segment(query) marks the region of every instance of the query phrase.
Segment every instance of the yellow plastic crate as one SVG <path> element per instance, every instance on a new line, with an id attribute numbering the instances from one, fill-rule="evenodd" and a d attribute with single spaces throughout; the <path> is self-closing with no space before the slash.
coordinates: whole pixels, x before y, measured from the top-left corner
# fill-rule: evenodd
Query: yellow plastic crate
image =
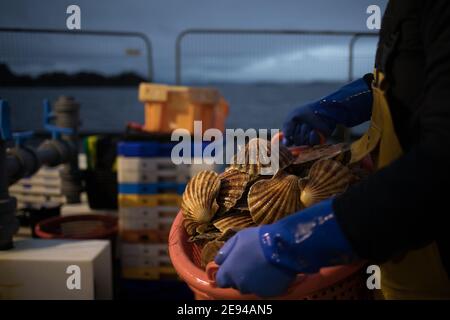
<path id="1" fill-rule="evenodd" d="M 148 206 L 146 207 L 165 206 L 173 206 L 180 207 L 182 198 L 181 195 L 175 194 L 164 194 L 148 195 L 144 195 L 132 194 L 134 195 L 126 194 L 119 194 L 118 199 L 119 203 L 119 207 L 143 207 Z"/>

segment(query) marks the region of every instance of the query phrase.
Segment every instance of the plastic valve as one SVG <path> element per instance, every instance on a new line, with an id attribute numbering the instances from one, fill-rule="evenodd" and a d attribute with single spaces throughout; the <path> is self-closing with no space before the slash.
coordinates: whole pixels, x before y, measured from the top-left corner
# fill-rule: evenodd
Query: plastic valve
<path id="1" fill-rule="evenodd" d="M 10 108 L 8 102 L 4 100 L 0 100 L 0 119 L 1 139 L 5 141 L 15 140 L 15 147 L 21 147 L 25 141 L 29 138 L 33 136 L 34 132 L 33 131 L 29 131 L 17 132 L 13 133 L 11 132 L 10 117 Z"/>
<path id="2" fill-rule="evenodd" d="M 11 140 L 12 136 L 11 134 L 10 119 L 10 109 L 9 105 L 6 100 L 1 100 L 0 98 L 0 139 L 5 140 L 3 141 Z"/>
<path id="3" fill-rule="evenodd" d="M 54 118 L 55 116 L 52 110 L 50 103 L 48 99 L 43 100 L 44 114 L 44 128 L 51 133 L 52 137 L 52 139 L 59 139 L 61 134 L 69 135 L 73 135 L 75 131 L 71 128 L 67 128 L 61 127 L 51 124 L 51 122 Z"/>
<path id="4" fill-rule="evenodd" d="M 25 141 L 30 138 L 34 135 L 34 132 L 32 131 L 23 131 L 21 132 L 14 132 L 12 135 L 13 140 L 14 140 L 16 148 L 17 147 L 22 147 Z"/>

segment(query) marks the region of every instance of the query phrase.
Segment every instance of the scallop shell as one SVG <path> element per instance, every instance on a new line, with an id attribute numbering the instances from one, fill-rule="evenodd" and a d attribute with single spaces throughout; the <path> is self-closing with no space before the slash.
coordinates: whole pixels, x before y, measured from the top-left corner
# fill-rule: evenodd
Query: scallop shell
<path id="1" fill-rule="evenodd" d="M 222 241 L 227 241 L 233 237 L 237 232 L 241 230 L 242 229 L 236 228 L 229 228 L 215 240 Z"/>
<path id="2" fill-rule="evenodd" d="M 220 175 L 221 184 L 219 193 L 217 198 L 217 202 L 219 206 L 220 213 L 224 213 L 228 211 L 235 206 L 239 199 L 241 199 L 246 189 L 246 187 L 251 177 L 247 173 L 234 169 L 230 169 L 221 174 Z"/>
<path id="3" fill-rule="evenodd" d="M 188 234 L 192 237 L 214 231 L 218 231 L 216 230 L 209 220 L 209 222 L 202 223 L 192 219 L 186 218 L 183 220 L 183 224 Z"/>
<path id="4" fill-rule="evenodd" d="M 283 172 L 280 172 L 271 179 L 263 180 L 256 183 L 250 188 L 248 199 L 250 213 L 256 224 L 270 224 L 284 217 L 301 209 L 302 205 L 300 201 L 300 190 L 298 177 L 293 175 L 289 175 Z"/>
<path id="5" fill-rule="evenodd" d="M 235 210 L 244 211 L 248 212 L 249 210 L 248 201 L 248 197 L 249 191 L 252 185 L 257 182 L 263 180 L 269 179 L 272 177 L 268 176 L 260 176 L 250 181 L 247 185 L 247 187 L 242 196 L 237 202 L 235 206 L 232 208 Z"/>
<path id="6" fill-rule="evenodd" d="M 214 226 L 223 233 L 230 229 L 244 229 L 244 228 L 256 226 L 252 218 L 248 212 L 237 212 L 239 213 L 229 214 L 218 219 L 213 222 Z"/>
<path id="7" fill-rule="evenodd" d="M 294 157 L 288 148 L 282 144 L 278 144 L 278 152 L 279 170 L 284 169 L 294 162 L 295 158 Z M 272 143 L 272 151 L 274 145 Z"/>
<path id="8" fill-rule="evenodd" d="M 211 241 L 217 239 L 222 236 L 222 233 L 221 233 L 216 230 L 216 231 L 207 232 L 207 233 L 198 234 L 189 238 L 189 242 L 198 242 Z"/>
<path id="9" fill-rule="evenodd" d="M 310 164 L 320 159 L 335 159 L 340 160 L 343 164 L 350 154 L 350 145 L 343 143 L 331 145 L 318 145 L 311 148 L 303 149 L 293 162 L 294 165 Z"/>
<path id="10" fill-rule="evenodd" d="M 232 159 L 231 162 L 230 168 L 239 170 L 239 171 L 248 173 L 252 179 L 253 178 L 256 177 L 262 173 L 264 169 L 270 168 L 270 144 L 267 140 L 256 138 L 249 141 L 245 146 L 238 151 Z"/>
<path id="11" fill-rule="evenodd" d="M 259 138 L 254 138 L 247 143 L 244 148 L 240 149 L 232 159 L 231 162 L 230 169 L 236 169 L 242 172 L 248 173 L 252 179 L 260 175 L 273 175 L 277 173 L 279 169 L 283 169 L 292 163 L 295 160 L 289 150 L 283 144 L 277 144 L 278 148 L 278 153 L 273 153 L 273 146 L 270 141 Z M 278 166 L 274 166 L 275 162 Z"/>
<path id="12" fill-rule="evenodd" d="M 303 190 L 307 184 L 309 180 L 309 178 L 307 177 L 303 177 L 305 178 L 300 178 L 299 180 L 299 184 L 300 190 Z"/>
<path id="13" fill-rule="evenodd" d="M 319 160 L 312 165 L 309 172 L 308 180 L 302 190 L 300 198 L 304 206 L 308 207 L 316 203 L 331 197 L 337 194 L 344 192 L 347 188 L 352 178 L 352 174 L 348 168 L 335 160 Z"/>
<path id="14" fill-rule="evenodd" d="M 201 266 L 204 267 L 210 262 L 213 261 L 218 252 L 225 242 L 223 241 L 214 240 L 207 243 L 203 248 L 201 252 Z"/>
<path id="15" fill-rule="evenodd" d="M 202 233 L 206 230 L 209 223 L 218 209 L 216 198 L 219 192 L 220 186 L 220 179 L 218 174 L 213 171 L 201 171 L 190 180 L 183 194 L 181 206 L 184 218 L 184 225 L 189 235 L 194 235 L 197 233 Z"/>
<path id="16" fill-rule="evenodd" d="M 243 195 L 237 202 L 233 209 L 241 211 L 249 211 L 248 202 L 248 189 Z"/>

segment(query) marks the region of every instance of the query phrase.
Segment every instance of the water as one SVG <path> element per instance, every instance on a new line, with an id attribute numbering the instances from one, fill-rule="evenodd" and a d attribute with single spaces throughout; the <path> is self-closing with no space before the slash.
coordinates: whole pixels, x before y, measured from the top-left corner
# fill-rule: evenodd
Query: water
<path id="1" fill-rule="evenodd" d="M 13 88 L 5 87 L 0 89 L 0 98 L 8 100 L 11 108 L 11 119 L 14 130 L 43 130 L 43 114 L 42 99 L 47 98 L 54 102 L 60 95 L 72 96 L 81 104 L 80 115 L 82 123 L 82 131 L 117 132 L 123 131 L 127 121 L 135 121 L 142 122 L 144 115 L 144 110 L 142 104 L 137 100 L 138 92 L 137 88 L 85 88 L 81 87 L 65 88 Z"/>
<path id="2" fill-rule="evenodd" d="M 43 130 L 42 99 L 47 98 L 54 102 L 58 96 L 63 95 L 73 96 L 81 105 L 80 115 L 82 123 L 81 131 L 98 132 L 123 132 L 126 123 L 131 121 L 143 123 L 144 119 L 144 108 L 142 103 L 138 101 L 138 87 L 108 87 L 96 88 L 88 87 L 50 88 L 18 88 L 2 87 L 0 91 L 0 97 L 7 100 L 11 107 L 12 126 L 14 130 Z M 230 112 L 226 124 L 227 128 L 257 129 L 264 128 L 280 128 L 286 115 L 291 109 L 324 96 L 339 88 L 343 83 L 311 83 L 307 84 L 285 83 L 265 83 L 263 84 L 215 84 L 230 105 Z"/>

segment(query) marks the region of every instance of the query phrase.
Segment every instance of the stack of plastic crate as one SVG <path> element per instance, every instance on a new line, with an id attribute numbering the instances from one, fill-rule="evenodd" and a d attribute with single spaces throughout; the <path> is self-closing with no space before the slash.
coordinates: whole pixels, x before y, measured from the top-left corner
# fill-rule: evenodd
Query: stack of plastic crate
<path id="1" fill-rule="evenodd" d="M 133 124 L 133 130 L 139 130 L 137 136 L 127 137 L 127 142 L 119 143 L 118 152 L 119 227 L 120 228 L 122 275 L 127 283 L 141 280 L 158 280 L 158 287 L 164 278 L 177 278 L 168 255 L 168 234 L 173 221 L 179 210 L 181 203 L 181 196 L 189 179 L 197 172 L 204 169 L 217 171 L 215 165 L 197 164 L 175 165 L 170 157 L 174 142 L 168 143 L 174 129 L 183 129 L 183 134 L 201 140 L 206 130 L 213 128 L 224 131 L 226 118 L 228 114 L 228 104 L 217 89 L 211 88 L 186 87 L 149 83 L 142 83 L 139 88 L 139 100 L 144 104 L 145 114 L 145 122 L 143 126 Z M 198 145 L 190 149 L 196 153 Z M 198 163 L 209 163 L 204 158 Z M 143 286 L 147 288 L 150 284 L 146 281 Z M 202 142 L 202 149 L 207 145 Z"/>
<path id="2" fill-rule="evenodd" d="M 52 168 L 48 167 L 43 167 L 34 175 L 30 177 L 21 179 L 9 188 L 9 193 L 17 199 L 18 208 L 31 207 L 52 203 L 53 204 L 61 204 L 65 203 L 65 198 L 62 193 L 61 186 L 61 179 L 60 174 L 61 166 Z"/>
<path id="3" fill-rule="evenodd" d="M 176 278 L 176 274 L 171 264 L 168 254 L 168 235 L 172 222 L 179 210 L 181 202 L 181 196 L 190 177 L 200 169 L 210 169 L 214 170 L 214 166 L 181 164 L 177 165 L 172 162 L 170 155 L 174 143 L 146 142 L 133 142 L 119 142 L 118 149 L 119 216 L 119 224 L 121 247 L 122 276 L 126 279 L 154 280 Z"/>
<path id="4" fill-rule="evenodd" d="M 66 199 L 63 194 L 61 172 L 63 169 L 63 165 L 53 167 L 43 166 L 33 175 L 19 180 L 9 187 L 9 193 L 17 199 L 17 207 L 20 209 L 24 208 L 45 206 L 52 205 L 61 205 L 66 203 Z M 86 166 L 86 159 L 84 154 L 79 154 L 79 161 L 80 169 L 84 169 Z M 86 200 L 84 195 L 82 195 L 82 201 Z"/>

